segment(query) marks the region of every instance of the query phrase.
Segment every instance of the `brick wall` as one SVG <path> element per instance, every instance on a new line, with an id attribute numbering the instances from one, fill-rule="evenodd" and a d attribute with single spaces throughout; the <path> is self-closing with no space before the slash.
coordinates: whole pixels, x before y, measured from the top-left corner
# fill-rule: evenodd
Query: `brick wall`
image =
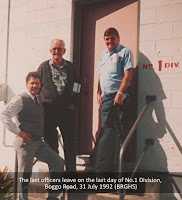
<path id="1" fill-rule="evenodd" d="M 17 94 L 25 90 L 25 77 L 28 72 L 36 70 L 42 61 L 50 58 L 49 48 L 50 40 L 55 38 L 59 38 L 64 40 L 66 44 L 66 53 L 64 57 L 67 59 L 71 59 L 71 33 L 72 11 L 72 0 L 23 0 L 10 0 L 10 30 L 9 41 L 8 64 L 8 72 L 7 83 L 9 87 L 8 90 L 8 101 L 16 94 Z M 6 69 L 7 27 L 8 5 L 8 0 L 1 0 L 0 3 L 0 69 L 0 83 L 5 83 Z M 10 169 L 14 169 L 14 150 L 11 148 L 5 148 L 3 145 L 3 127 L 0 122 L 0 167 L 3 166 L 8 165 Z M 13 135 L 6 130 L 6 144 L 12 144 L 13 140 Z M 0 101 L 0 110 L 4 109 L 4 103 Z M 4 159 L 2 158 L 8 154 L 9 159 Z"/>
<path id="2" fill-rule="evenodd" d="M 181 120 L 182 116 L 182 106 L 181 102 L 182 98 L 182 86 L 181 82 L 182 78 L 182 0 L 140 0 L 140 26 L 139 49 L 140 53 L 139 58 L 139 94 L 138 99 L 139 107 L 139 111 L 141 110 L 145 102 L 145 95 L 157 95 L 157 101 L 151 104 L 150 108 L 145 114 L 138 128 L 138 157 L 144 147 L 145 139 L 148 138 L 153 138 L 155 142 L 154 147 L 149 150 L 148 154 L 143 163 L 143 168 L 165 171 L 176 172 L 180 172 L 182 164 L 182 136 L 181 132 L 182 128 L 182 124 Z"/>
<path id="3" fill-rule="evenodd" d="M 144 104 L 146 95 L 157 95 L 157 102 L 152 104 L 142 120 L 138 129 L 138 157 L 144 146 L 145 138 L 154 138 L 155 144 L 148 153 L 148 157 L 145 158 L 143 166 L 150 169 L 158 169 L 164 171 L 180 171 L 182 163 L 181 155 L 182 137 L 181 133 L 182 127 L 181 121 L 182 113 L 182 106 L 181 102 L 182 92 L 182 85 L 181 83 L 182 75 L 182 13 L 182 0 L 140 0 L 140 24 L 139 30 L 140 34 L 139 43 L 139 92 L 138 101 L 139 105 L 138 110 L 140 111 Z M 30 71 L 36 70 L 39 64 L 44 60 L 50 58 L 49 49 L 49 41 L 53 38 L 61 38 L 65 40 L 67 49 L 65 58 L 70 59 L 71 51 L 71 38 L 72 0 L 18 0 L 14 1 L 12 0 L 10 14 L 10 28 L 8 66 L 8 83 L 9 87 L 8 94 L 8 99 L 10 99 L 16 94 L 24 90 L 25 86 L 25 76 Z M 4 83 L 5 79 L 6 65 L 7 14 L 8 12 L 8 1 L 0 1 L 0 82 Z M 1 166 L 8 164 L 12 169 L 14 166 L 14 162 L 5 161 L 3 157 L 8 152 L 11 161 L 15 152 L 10 148 L 4 148 L 2 144 L 3 138 L 3 127 L 0 123 L 0 149 Z M 12 134 L 8 134 L 7 142 L 12 143 Z M 4 108 L 4 103 L 0 101 L 0 110 Z"/>

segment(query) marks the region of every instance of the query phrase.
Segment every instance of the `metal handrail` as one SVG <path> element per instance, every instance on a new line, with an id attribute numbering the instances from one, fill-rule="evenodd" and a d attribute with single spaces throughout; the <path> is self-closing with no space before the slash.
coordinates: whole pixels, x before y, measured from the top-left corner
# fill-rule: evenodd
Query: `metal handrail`
<path id="1" fill-rule="evenodd" d="M 133 179 L 142 161 L 150 146 L 153 145 L 154 145 L 154 140 L 152 139 L 146 139 L 146 143 L 143 151 L 141 154 L 136 166 L 132 173 L 131 177 L 129 178 L 132 179 Z M 126 194 L 126 190 L 125 189 L 122 195 L 123 200 Z"/>
<path id="2" fill-rule="evenodd" d="M 14 185 L 14 200 L 18 199 L 17 198 L 17 188 L 18 174 L 17 176 L 18 170 L 18 164 L 17 157 L 17 153 L 15 153 L 15 172 Z"/>
<path id="3" fill-rule="evenodd" d="M 134 131 L 135 131 L 138 124 L 144 114 L 151 102 L 156 100 L 156 97 L 154 96 L 147 96 L 146 99 L 146 103 L 140 113 L 131 129 L 122 146 L 120 150 L 119 163 L 119 177 L 121 178 L 122 173 L 123 171 L 122 166 L 123 168 L 123 158 L 124 152 L 130 140 L 134 133 Z M 120 200 L 122 200 L 124 197 L 124 193 L 123 195 L 122 190 L 119 191 Z"/>

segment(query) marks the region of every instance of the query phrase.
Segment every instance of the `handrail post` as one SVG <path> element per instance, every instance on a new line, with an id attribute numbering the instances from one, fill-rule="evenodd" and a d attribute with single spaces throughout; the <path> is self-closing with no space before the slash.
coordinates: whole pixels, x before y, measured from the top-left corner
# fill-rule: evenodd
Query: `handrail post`
<path id="1" fill-rule="evenodd" d="M 154 140 L 152 139 L 146 139 L 145 142 L 145 146 L 143 152 L 142 152 L 138 161 L 135 167 L 135 169 L 134 169 L 130 178 L 133 179 L 135 175 L 135 174 L 137 171 L 144 157 L 148 150 L 151 145 L 154 145 Z M 123 198 L 126 194 L 126 190 L 125 189 L 122 195 L 123 195 Z"/>
<path id="2" fill-rule="evenodd" d="M 17 153 L 15 153 L 15 172 L 14 177 L 15 175 L 14 180 L 14 200 L 18 199 L 17 198 L 17 190 L 18 176 L 18 159 L 17 161 L 18 157 L 17 159 Z"/>
<path id="3" fill-rule="evenodd" d="M 119 176 L 121 179 L 122 172 L 123 162 L 123 158 L 124 152 L 130 140 L 134 133 L 139 122 L 147 109 L 149 105 L 152 101 L 156 101 L 156 96 L 146 96 L 146 103 L 143 108 L 136 120 L 129 133 L 122 146 L 120 150 L 119 163 Z M 119 190 L 119 192 L 120 200 L 123 200 L 124 198 L 124 193 L 123 195 L 122 190 Z"/>

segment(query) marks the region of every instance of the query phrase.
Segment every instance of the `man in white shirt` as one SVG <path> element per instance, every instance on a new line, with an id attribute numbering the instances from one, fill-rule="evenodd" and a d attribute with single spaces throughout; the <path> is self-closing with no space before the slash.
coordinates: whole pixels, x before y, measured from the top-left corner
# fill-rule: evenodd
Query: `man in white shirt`
<path id="1" fill-rule="evenodd" d="M 44 130 L 44 112 L 42 104 L 40 99 L 38 93 L 41 87 L 40 76 L 37 72 L 30 72 L 26 78 L 26 86 L 27 90 L 23 93 L 16 96 L 8 103 L 4 110 L 0 115 L 0 119 L 8 130 L 17 135 L 14 142 L 14 148 L 17 154 L 18 162 L 18 200 L 28 200 L 28 183 L 22 183 L 19 178 L 21 177 L 24 178 L 29 179 L 31 175 L 34 157 L 36 157 L 41 161 L 45 162 L 49 165 L 51 170 L 52 176 L 55 176 L 55 172 L 64 172 L 64 160 L 45 143 L 43 142 Z M 49 200 L 58 199 L 59 193 L 53 193 L 50 191 L 48 198 Z M 16 117 L 16 122 L 15 124 L 11 118 Z"/>

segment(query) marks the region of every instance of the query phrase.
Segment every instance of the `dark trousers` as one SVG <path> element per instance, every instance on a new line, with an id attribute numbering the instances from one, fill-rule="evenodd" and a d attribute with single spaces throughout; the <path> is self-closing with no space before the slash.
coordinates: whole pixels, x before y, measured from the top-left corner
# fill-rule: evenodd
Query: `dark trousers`
<path id="1" fill-rule="evenodd" d="M 115 95 L 116 97 L 116 93 L 115 93 L 108 95 L 104 95 L 102 98 L 102 102 L 101 113 L 102 123 L 102 127 L 103 127 L 105 123 L 108 116 L 108 114 L 113 106 Z"/>
<path id="2" fill-rule="evenodd" d="M 55 106 L 51 104 L 43 104 L 45 109 L 45 124 L 44 126 L 45 140 L 54 151 L 58 153 L 58 134 L 57 127 L 59 127 L 60 128 L 63 139 L 64 147 L 65 160 L 66 170 L 69 171 L 75 171 L 76 169 L 76 158 L 75 141 L 74 128 L 73 130 L 74 120 L 74 114 L 73 110 L 64 108 L 60 108 Z"/>
<path id="3" fill-rule="evenodd" d="M 123 105 L 119 106 L 113 106 L 114 100 L 116 93 L 115 93 L 103 96 L 102 101 L 101 113 L 102 121 L 102 128 L 97 141 L 94 149 L 92 153 L 91 152 L 90 161 L 93 166 L 94 164 L 94 170 L 97 172 L 118 171 L 119 163 L 119 156 L 120 146 L 124 140 L 125 135 L 124 130 L 123 121 L 127 120 L 126 119 L 125 114 L 126 116 L 127 108 L 127 104 L 128 98 L 124 101 Z"/>

